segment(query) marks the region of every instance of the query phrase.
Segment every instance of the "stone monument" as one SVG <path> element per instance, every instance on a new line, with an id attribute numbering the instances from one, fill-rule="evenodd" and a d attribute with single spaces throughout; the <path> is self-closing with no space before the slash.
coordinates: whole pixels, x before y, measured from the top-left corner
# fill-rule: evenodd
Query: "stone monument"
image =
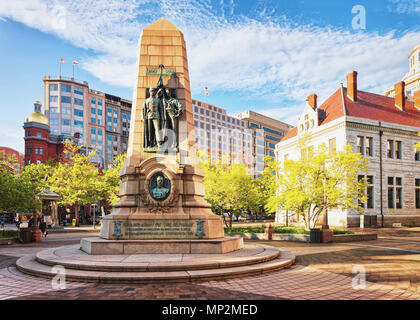
<path id="1" fill-rule="evenodd" d="M 120 201 L 114 205 L 112 213 L 103 219 L 100 238 L 86 238 L 81 241 L 82 250 L 90 254 L 178 253 L 226 253 L 244 248 L 242 238 L 225 237 L 222 219 L 211 212 L 210 206 L 204 199 L 203 173 L 197 160 L 196 154 L 193 117 L 186 46 L 182 32 L 163 17 L 144 29 L 138 45 L 137 74 L 133 97 L 133 106 L 127 156 L 124 167 L 120 173 L 122 180 L 120 191 Z"/>
<path id="2" fill-rule="evenodd" d="M 225 236 L 221 219 L 212 213 L 209 205 L 204 199 L 203 173 L 196 159 L 194 130 L 186 50 L 183 34 L 166 19 L 160 19 L 143 30 L 138 49 L 138 74 L 134 91 L 134 107 L 131 120 L 128 155 L 121 174 L 120 201 L 115 205 L 112 213 L 103 219 L 100 237 L 83 238 L 80 244 L 47 249 L 19 258 L 15 265 L 20 272 L 41 277 L 53 278 L 57 276 L 53 266 L 59 265 L 66 268 L 66 281 L 98 282 L 113 283 L 189 282 L 224 279 L 270 272 L 287 267 L 294 263 L 296 257 L 290 252 L 285 252 L 273 247 L 252 243 L 243 244 L 243 239 Z"/>

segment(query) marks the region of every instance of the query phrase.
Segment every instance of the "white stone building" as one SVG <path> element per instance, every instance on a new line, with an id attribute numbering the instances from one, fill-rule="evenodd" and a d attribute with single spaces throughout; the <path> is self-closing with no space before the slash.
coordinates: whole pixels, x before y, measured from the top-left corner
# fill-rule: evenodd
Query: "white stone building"
<path id="1" fill-rule="evenodd" d="M 406 95 L 408 99 L 413 100 L 415 92 L 420 91 L 420 44 L 419 44 L 413 48 L 409 54 L 408 58 L 409 60 L 409 71 L 402 79 L 405 83 L 405 89 Z M 394 88 L 390 88 L 385 94 L 386 96 L 395 97 L 395 92 Z"/>
<path id="2" fill-rule="evenodd" d="M 307 133 L 306 146 L 316 148 L 323 143 L 331 150 L 341 150 L 346 144 L 351 144 L 355 152 L 360 152 L 369 159 L 369 170 L 367 174 L 368 180 L 371 184 L 368 190 L 368 201 L 365 205 L 364 215 L 377 215 L 377 225 L 387 227 L 399 222 L 404 226 L 420 226 L 420 152 L 415 149 L 414 145 L 419 141 L 418 132 L 420 132 L 420 103 L 416 105 L 405 97 L 404 82 L 400 82 L 395 85 L 396 98 L 357 90 L 357 72 L 351 72 L 347 77 L 347 88 L 341 87 L 326 100 L 321 106 L 317 106 L 316 95 L 308 96 L 307 104 L 298 122 L 298 126 L 292 129 L 276 146 L 276 155 L 278 162 L 287 159 L 298 159 L 301 155 L 297 146 L 299 138 Z M 351 227 L 359 226 L 361 216 L 354 210 L 337 210 L 329 212 L 328 219 L 331 226 Z M 285 212 L 279 210 L 276 215 L 276 222 L 284 222 L 286 217 Z M 321 216 L 318 222 L 323 221 Z"/>

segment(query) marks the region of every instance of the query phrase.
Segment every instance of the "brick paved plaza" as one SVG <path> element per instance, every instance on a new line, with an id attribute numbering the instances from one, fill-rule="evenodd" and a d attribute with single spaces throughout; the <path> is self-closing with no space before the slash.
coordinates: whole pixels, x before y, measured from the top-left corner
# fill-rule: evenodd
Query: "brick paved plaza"
<path id="1" fill-rule="evenodd" d="M 251 277 L 233 279 L 222 281 L 213 281 L 198 283 L 164 283 L 134 284 L 130 285 L 66 282 L 66 290 L 53 290 L 50 280 L 25 275 L 16 270 L 14 263 L 19 257 L 37 252 L 46 248 L 78 243 L 81 237 L 92 236 L 93 232 L 85 233 L 75 232 L 50 234 L 42 244 L 17 244 L 0 247 L 0 299 L 174 299 L 221 299 L 225 300 L 250 299 L 296 299 L 300 300 L 327 299 L 341 300 L 358 299 L 404 300 L 409 299 L 420 300 L 420 227 L 409 229 L 389 229 L 379 230 L 379 240 L 373 241 L 341 244 L 317 244 L 277 241 L 263 241 L 258 243 L 269 244 L 293 252 L 296 256 L 296 264 L 290 268 L 275 272 Z M 366 268 L 366 285 L 364 289 L 352 289 L 353 276 L 352 271 L 354 266 Z"/>

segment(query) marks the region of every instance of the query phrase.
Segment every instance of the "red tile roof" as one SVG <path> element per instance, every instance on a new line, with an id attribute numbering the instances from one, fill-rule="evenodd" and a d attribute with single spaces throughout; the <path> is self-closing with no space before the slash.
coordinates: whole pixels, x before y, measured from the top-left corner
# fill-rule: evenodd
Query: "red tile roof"
<path id="1" fill-rule="evenodd" d="M 347 89 L 343 88 L 345 107 L 343 105 L 343 100 L 340 88 L 326 100 L 318 109 L 325 110 L 325 118 L 319 122 L 322 125 L 337 119 L 345 115 L 360 118 L 373 120 L 403 125 L 407 126 L 420 127 L 420 110 L 415 107 L 413 102 L 406 100 L 405 109 L 403 112 L 395 106 L 395 99 L 381 95 L 358 90 L 357 95 L 357 101 L 353 102 L 347 95 Z M 287 135 L 281 140 L 282 142 L 297 135 L 297 128 L 295 127 L 287 133 Z"/>

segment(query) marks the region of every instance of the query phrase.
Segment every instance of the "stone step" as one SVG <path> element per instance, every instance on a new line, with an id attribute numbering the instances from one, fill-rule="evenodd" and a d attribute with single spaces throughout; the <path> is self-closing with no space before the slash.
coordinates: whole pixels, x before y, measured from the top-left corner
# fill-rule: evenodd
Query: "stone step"
<path id="1" fill-rule="evenodd" d="M 61 265 L 67 269 L 75 269 L 79 270 L 107 272 L 112 271 L 141 272 L 157 272 L 178 271 L 201 270 L 216 269 L 251 265 L 270 261 L 278 257 L 281 251 L 277 248 L 263 245 L 255 246 L 251 246 L 247 245 L 241 252 L 242 256 L 238 256 L 233 254 L 217 255 L 202 255 L 198 254 L 192 255 L 181 255 L 188 258 L 181 261 L 161 261 L 157 260 L 147 261 L 150 255 L 137 255 L 127 256 L 132 260 L 114 261 L 106 261 L 106 259 L 117 257 L 118 256 L 91 256 L 84 253 L 78 249 L 79 245 L 49 249 L 38 252 L 35 256 L 36 261 L 42 264 L 50 266 Z M 137 258 L 137 262 L 133 261 L 133 257 Z M 249 255 L 243 256 L 247 251 Z M 142 260 L 141 257 L 147 257 Z M 254 250 L 259 249 L 259 251 Z"/>
<path id="2" fill-rule="evenodd" d="M 214 269 L 179 271 L 169 271 L 165 272 L 161 271 L 128 272 L 124 270 L 120 271 L 106 272 L 90 270 L 86 270 L 66 269 L 66 281 L 92 282 L 113 283 L 136 283 L 159 282 L 196 282 L 212 280 L 217 280 L 240 277 L 250 276 L 278 270 L 288 267 L 294 263 L 295 257 L 293 253 L 286 251 L 282 251 L 280 256 L 270 261 L 249 265 Z M 57 275 L 51 266 L 42 264 L 37 261 L 35 255 L 31 255 L 20 258 L 16 263 L 17 269 L 21 272 L 32 275 L 47 278 L 52 278 Z"/>

